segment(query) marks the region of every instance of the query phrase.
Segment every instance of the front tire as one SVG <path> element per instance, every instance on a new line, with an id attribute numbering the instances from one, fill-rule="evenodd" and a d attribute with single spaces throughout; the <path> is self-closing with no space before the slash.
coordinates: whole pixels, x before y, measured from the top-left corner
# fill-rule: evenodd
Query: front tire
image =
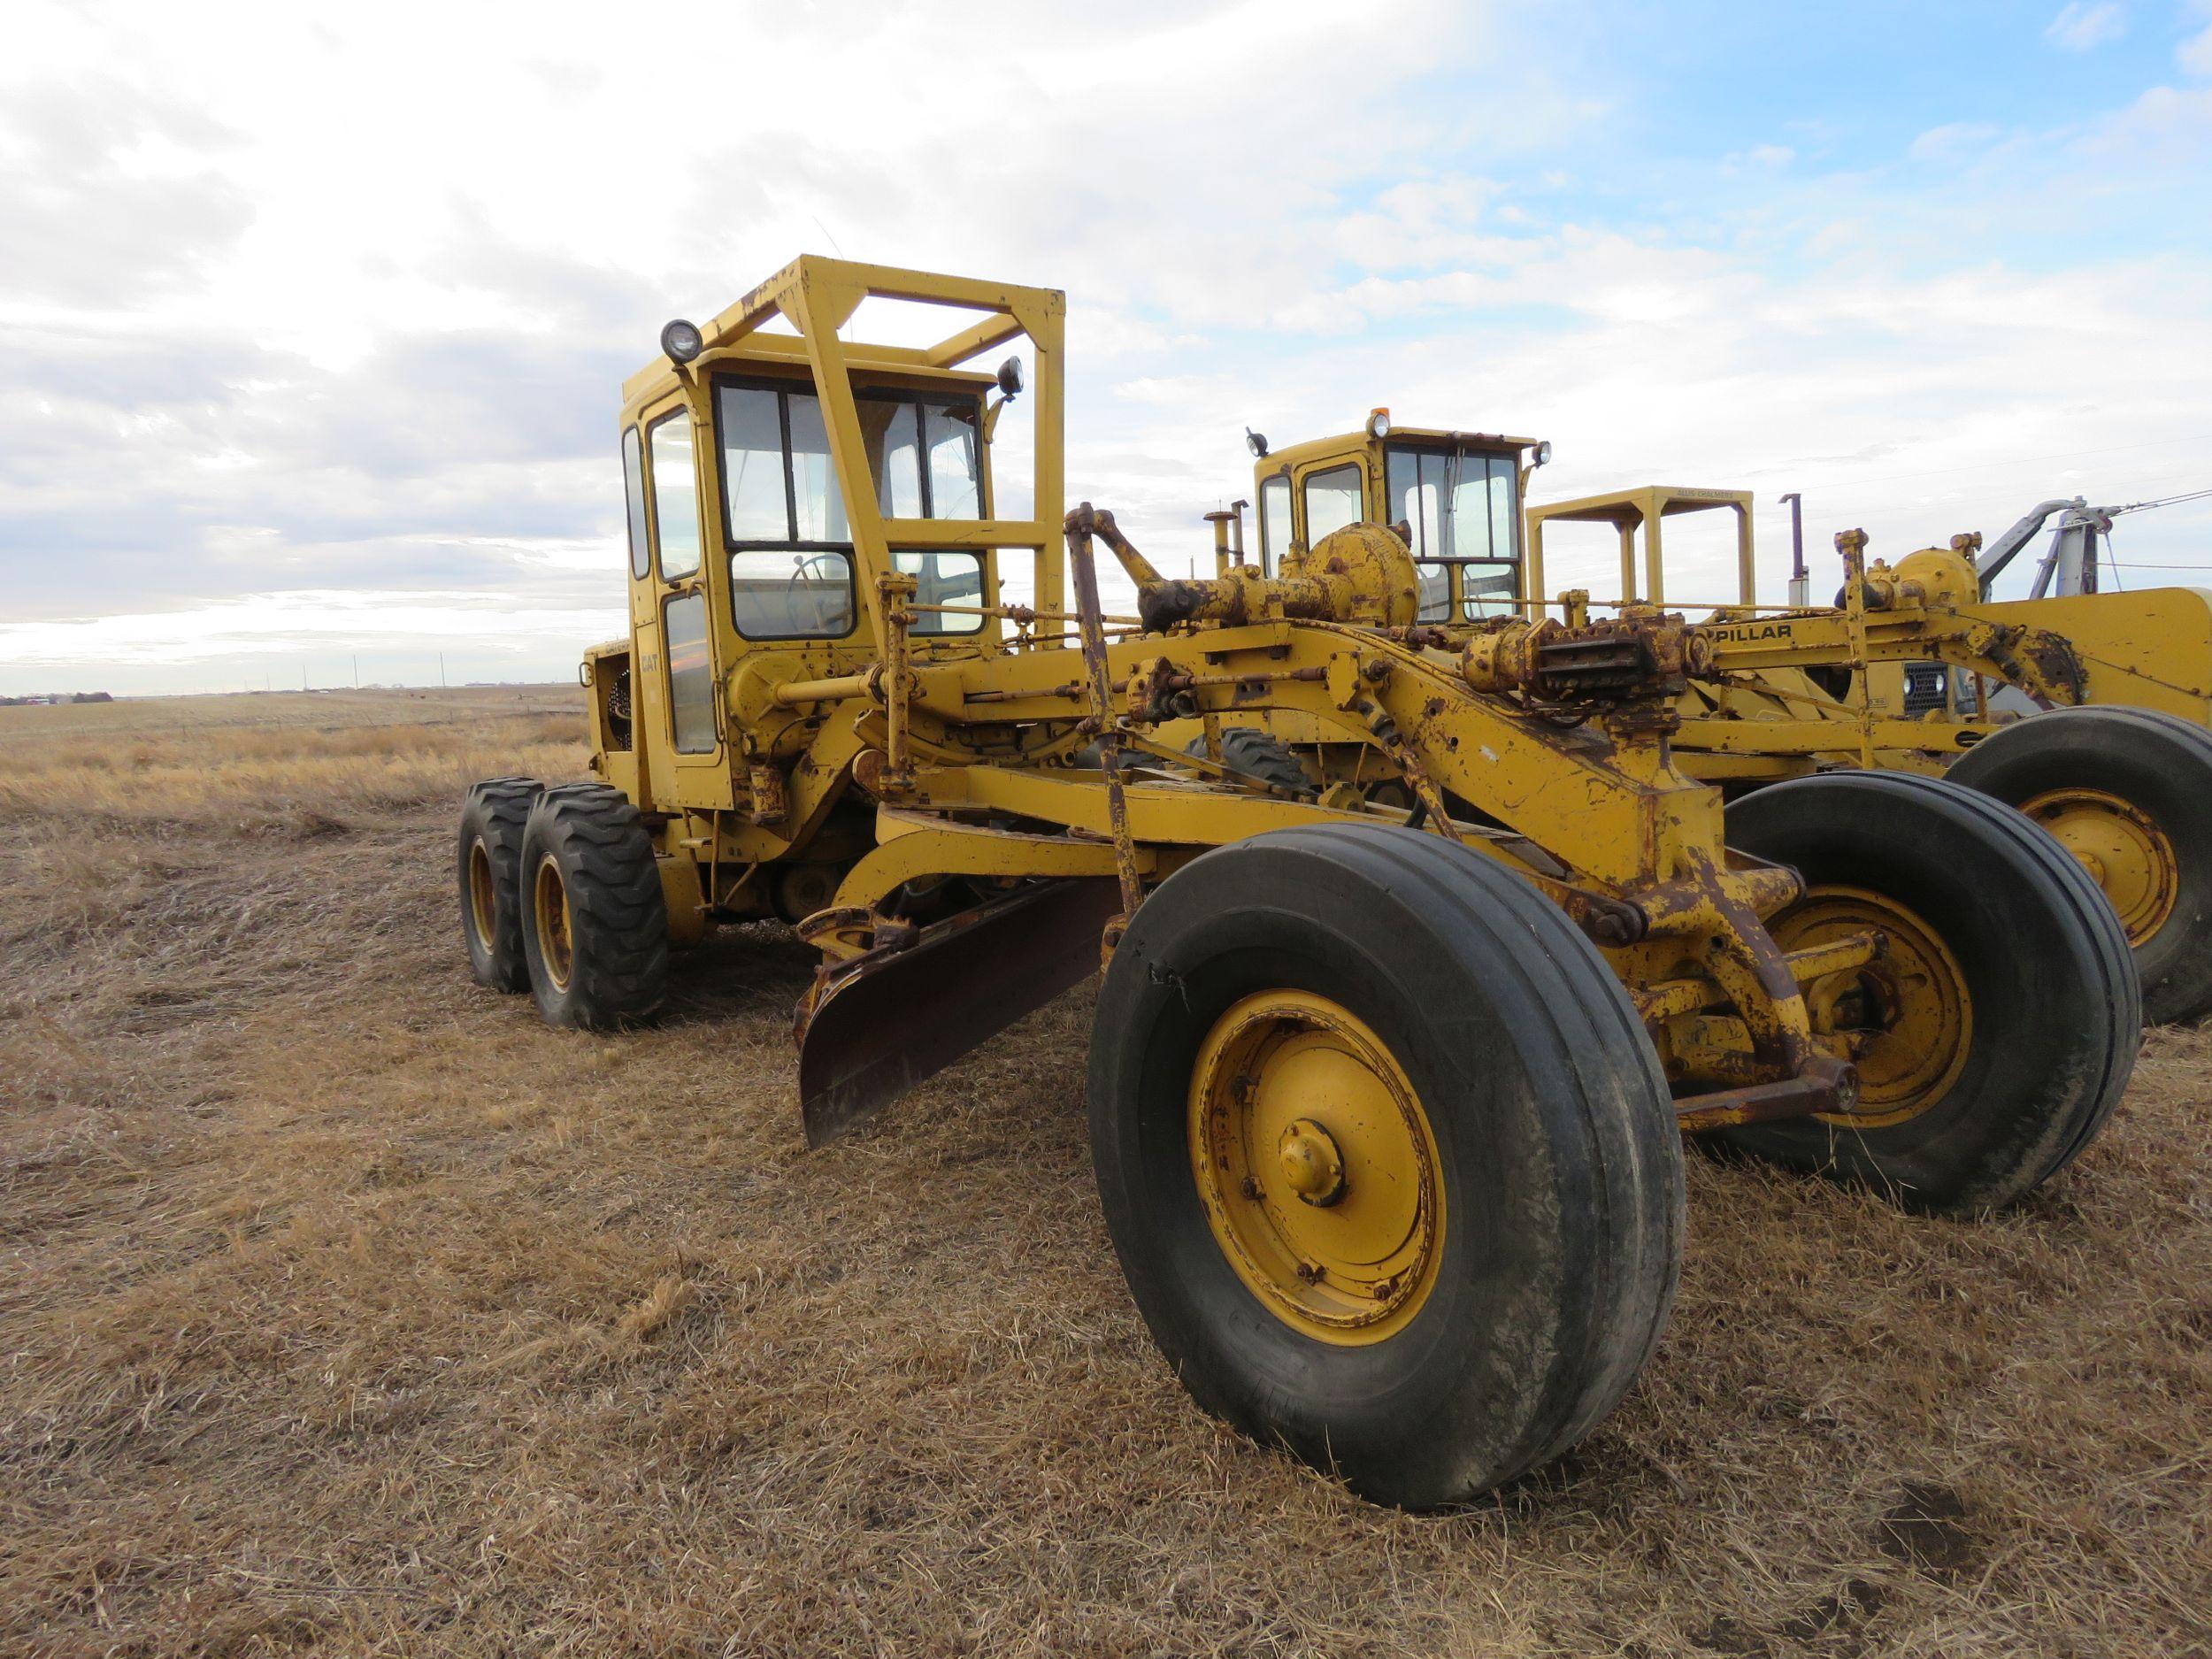
<path id="1" fill-rule="evenodd" d="M 1796 780 L 1760 790 L 1727 808 L 1730 846 L 1801 871 L 1808 891 L 1766 926 L 1786 950 L 1870 929 L 1883 933 L 1890 949 L 1872 962 L 1805 987 L 1816 1033 L 1850 1043 L 1863 1088 L 1854 1114 L 1764 1123 L 1717 1133 L 1720 1142 L 1767 1162 L 1889 1192 L 1910 1210 L 1965 1215 L 2012 1203 L 2058 1171 L 2092 1141 L 2124 1093 L 2140 1041 L 2141 997 L 2124 934 L 2095 882 L 2056 842 L 2006 806 L 1955 785 L 1902 773 L 1848 771 Z"/>
<path id="2" fill-rule="evenodd" d="M 547 788 L 531 810 L 522 843 L 519 879 L 525 907 L 524 943 L 531 987 L 542 1017 L 551 1025 L 604 1032 L 641 1023 L 657 1012 L 664 997 L 670 946 L 667 912 L 652 842 L 634 806 L 617 790 L 595 783 Z"/>
<path id="3" fill-rule="evenodd" d="M 1202 856 L 1161 887 L 1118 945 L 1101 994 L 1089 1066 L 1090 1127 L 1102 1205 L 1133 1294 L 1156 1341 L 1200 1406 L 1342 1477 L 1366 1497 L 1413 1509 L 1463 1502 L 1560 1454 L 1611 1411 L 1650 1356 L 1678 1274 L 1683 1204 L 1679 1141 L 1658 1060 L 1619 984 L 1593 946 L 1535 889 L 1463 846 L 1413 831 L 1329 826 L 1270 833 Z"/>
<path id="4" fill-rule="evenodd" d="M 1985 737 L 1949 768 L 1947 779 L 2018 808 L 2059 840 L 2102 887 L 2125 928 L 2141 979 L 2145 1018 L 2154 1024 L 2194 1020 L 2212 1012 L 2212 730 L 2170 714 L 2101 704 L 2037 714 Z"/>
<path id="5" fill-rule="evenodd" d="M 530 987 L 525 951 L 523 904 L 518 884 L 522 841 L 530 810 L 544 786 L 534 779 L 507 777 L 472 784 L 465 797 L 458 826 L 457 867 L 460 915 L 472 974 L 480 983 L 505 993 L 518 993 Z"/>

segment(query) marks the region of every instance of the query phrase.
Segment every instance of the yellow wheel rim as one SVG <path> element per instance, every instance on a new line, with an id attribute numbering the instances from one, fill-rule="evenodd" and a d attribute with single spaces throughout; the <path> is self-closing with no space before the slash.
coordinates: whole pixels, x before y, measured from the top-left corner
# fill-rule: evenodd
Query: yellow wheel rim
<path id="1" fill-rule="evenodd" d="M 1439 1274 L 1446 1217 L 1440 1156 L 1426 1115 L 1405 1072 L 1367 1025 L 1327 997 L 1279 989 L 1247 996 L 1221 1015 L 1201 1046 L 1188 1100 L 1188 1148 L 1196 1185 L 1216 1240 L 1240 1279 L 1278 1318 L 1305 1335 L 1341 1346 L 1376 1343 L 1402 1329 L 1418 1313 Z"/>
<path id="2" fill-rule="evenodd" d="M 2102 791 L 2077 788 L 2050 791 L 2023 803 L 2019 809 L 2053 834 L 2091 874 L 2110 900 L 2132 946 L 2139 946 L 2162 926 L 2172 912 L 2179 887 L 2177 861 L 2170 841 L 2154 821 L 2130 803 Z"/>
<path id="3" fill-rule="evenodd" d="M 542 857 L 535 871 L 534 908 L 541 964 L 554 989 L 566 990 L 572 969 L 572 931 L 568 899 L 556 857 L 549 854 Z"/>
<path id="4" fill-rule="evenodd" d="M 496 889 L 490 856 L 480 835 L 471 842 L 468 869 L 468 887 L 472 925 L 480 948 L 488 954 L 495 949 L 496 926 Z"/>
<path id="5" fill-rule="evenodd" d="M 1803 987 L 1814 1034 L 1859 1068 L 1860 1093 L 1857 1107 L 1847 1114 L 1823 1114 L 1824 1121 L 1866 1128 L 1903 1122 L 1935 1105 L 1958 1079 L 1971 1047 L 1973 1012 L 1963 973 L 1949 948 L 1916 912 L 1883 895 L 1855 887 L 1817 887 L 1768 926 L 1780 949 L 1793 952 L 1877 929 L 1886 941 L 1883 954 L 1862 966 L 1827 975 Z"/>

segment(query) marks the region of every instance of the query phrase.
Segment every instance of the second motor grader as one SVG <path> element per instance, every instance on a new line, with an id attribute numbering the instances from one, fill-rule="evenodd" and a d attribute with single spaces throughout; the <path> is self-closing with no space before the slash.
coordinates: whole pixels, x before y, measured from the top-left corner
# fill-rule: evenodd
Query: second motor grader
<path id="1" fill-rule="evenodd" d="M 1990 601 L 1971 534 L 1885 562 L 1855 530 L 1838 536 L 1842 580 L 1832 606 L 1760 604 L 1752 561 L 1751 496 L 1744 491 L 1647 485 L 1522 509 L 1529 471 L 1548 447 L 1528 438 L 1391 427 L 1383 411 L 1363 430 L 1261 456 L 1257 467 L 1260 563 L 1358 518 L 1399 525 L 1423 582 L 1420 621 L 1455 649 L 1480 636 L 1493 651 L 1533 629 L 1655 611 L 1670 602 L 1666 533 L 1693 514 L 1732 516 L 1736 596 L 1692 603 L 1715 671 L 1686 685 L 1670 744 L 1680 767 L 1731 795 L 1839 767 L 1881 768 L 1946 777 L 2017 807 L 2058 839 L 2098 881 L 2127 929 L 2154 1024 L 2212 1014 L 2212 603 L 2198 590 L 2172 588 L 2019 601 Z M 1284 786 L 1355 784 L 1363 795 L 1404 807 L 1410 799 L 1383 758 L 1289 717 L 1269 717 L 1267 731 L 1232 725 L 1212 735 L 1223 758 Z M 1581 526 L 1617 541 L 1597 597 L 1579 587 L 1555 595 L 1546 578 L 1559 534 Z M 1917 695 L 1922 680 L 1942 686 L 1946 695 Z"/>
<path id="2" fill-rule="evenodd" d="M 1419 631 L 1415 562 L 1389 531 L 1354 524 L 1273 567 L 1167 582 L 1088 504 L 1062 512 L 1063 296 L 1050 291 L 803 257 L 703 327 L 672 324 L 662 359 L 627 385 L 619 429 L 629 493 L 628 636 L 587 657 L 596 784 L 491 780 L 469 793 L 456 847 L 464 932 L 476 973 L 562 1025 L 604 1030 L 651 1016 L 679 947 L 715 922 L 781 913 L 823 954 L 797 1020 L 805 1133 L 825 1143 L 1102 964 L 1087 1086 L 1100 1198 L 1130 1286 L 1154 1336 L 1200 1403 L 1391 1502 L 1460 1502 L 1559 1453 L 1610 1410 L 1648 1357 L 1668 1312 L 1682 1248 L 1681 1132 L 1724 1135 L 1746 1154 L 1883 1188 L 1920 1209 L 1972 1213 L 2018 1198 L 2093 1137 L 2130 1074 L 2140 1013 L 2125 941 L 2081 867 L 1993 803 L 1936 781 L 1878 774 L 1812 779 L 1768 791 L 1724 823 L 1719 792 L 1683 774 L 1670 749 L 1683 687 L 1710 672 L 1709 642 L 1678 617 L 1654 614 L 1565 629 L 1523 653 L 1440 652 Z M 1274 710 L 1321 723 L 1388 754 L 1429 809 L 1423 820 L 1294 798 L 1158 741 L 1168 726 Z M 1008 397 L 1033 396 L 1033 516 L 1001 516 L 989 457 Z M 934 346 L 864 342 L 864 302 L 912 302 L 964 312 Z M 1137 617 L 1103 612 L 1093 560 L 1102 543 L 1122 557 L 1141 593 Z M 1025 339 L 1036 384 L 960 366 Z M 2003 887 L 2003 905 L 1967 902 L 1962 863 Z"/>

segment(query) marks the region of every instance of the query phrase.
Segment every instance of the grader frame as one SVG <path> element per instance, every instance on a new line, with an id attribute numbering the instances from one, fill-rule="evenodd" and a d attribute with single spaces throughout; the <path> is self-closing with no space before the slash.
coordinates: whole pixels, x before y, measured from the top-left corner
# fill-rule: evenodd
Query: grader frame
<path id="1" fill-rule="evenodd" d="M 1873 938 L 1792 962 L 1756 924 L 1796 895 L 1788 872 L 1746 865 L 1725 853 L 1718 798 L 1668 761 L 1659 681 L 1619 702 L 1596 741 L 1476 688 L 1410 641 L 1409 598 L 1322 572 L 1234 580 L 1200 627 L 1165 641 L 1097 611 L 1092 542 L 1105 538 L 1149 592 L 1171 589 L 1100 513 L 1083 507 L 1059 521 L 896 518 L 882 513 L 856 383 L 945 381 L 972 357 L 1025 337 L 1035 365 L 1034 499 L 1056 500 L 1062 478 L 1062 295 L 810 257 L 801 259 L 705 325 L 696 358 L 647 371 L 625 386 L 625 429 L 688 419 L 705 545 L 721 541 L 724 494 L 713 473 L 716 375 L 729 370 L 796 373 L 821 400 L 827 452 L 845 500 L 864 641 L 760 646 L 730 626 L 725 568 L 631 582 L 634 645 L 602 648 L 586 669 L 600 683 L 634 662 L 640 729 L 669 717 L 656 637 L 671 595 L 707 595 L 716 679 L 728 688 L 711 752 L 694 757 L 643 740 L 627 752 L 603 745 L 599 764 L 652 818 L 677 935 L 695 937 L 696 921 L 746 913 L 743 893 L 779 862 L 801 860 L 855 784 L 876 803 L 866 840 L 803 930 L 826 956 L 822 979 L 800 1014 L 810 1136 L 826 1139 L 919 1078 L 923 1049 L 951 1056 L 1097 965 L 1097 953 L 1009 945 L 993 980 L 1035 995 L 972 997 L 972 1029 L 935 1018 L 823 1021 L 842 992 L 902 965 L 929 929 L 889 913 L 895 897 L 918 880 L 960 877 L 1000 884 L 1111 877 L 1123 923 L 1148 888 L 1206 849 L 1299 823 L 1361 821 L 1362 814 L 1257 794 L 1212 767 L 1212 782 L 1144 780 L 1063 764 L 1087 743 L 1158 750 L 1147 732 L 1179 716 L 1278 710 L 1384 749 L 1440 803 L 1431 822 L 1548 892 L 1609 951 L 1657 1028 L 1691 1127 L 1848 1107 L 1850 1061 L 1815 1042 L 1797 985 L 1877 950 Z M 1035 603 L 922 606 L 892 549 L 970 549 L 987 562 L 987 597 L 995 596 L 998 549 L 1031 552 Z M 872 297 L 982 313 L 927 348 L 849 343 L 839 334 Z M 925 616 L 958 612 L 987 624 L 971 643 L 918 634 Z M 1454 826 L 1441 792 L 1484 802 L 1506 832 Z M 967 944 L 978 970 L 991 964 L 983 940 L 1013 937 L 1010 922 Z M 979 930 L 972 915 L 942 924 L 946 935 Z M 1064 609 L 1069 563 L 1081 603 Z M 1033 905 L 1004 910 L 1037 926 Z"/>
<path id="2" fill-rule="evenodd" d="M 1103 964 L 1088 1084 L 1092 1146 L 1110 1230 L 1147 1322 L 1200 1402 L 1396 1503 L 1460 1502 L 1566 1448 L 1617 1402 L 1658 1340 L 1679 1260 L 1679 1130 L 1718 1132 L 1754 1156 L 1893 1189 L 1928 1209 L 1970 1212 L 2016 1199 L 2087 1144 L 2124 1086 L 2140 1015 L 2124 942 L 2085 876 L 1967 793 L 1917 780 L 1786 791 L 1734 847 L 1718 790 L 1679 765 L 1680 701 L 1716 672 L 1710 639 L 1657 608 L 1457 639 L 1419 621 L 1420 572 L 1399 535 L 1363 521 L 1187 582 L 1165 580 L 1103 510 L 1064 506 L 1061 294 L 806 257 L 703 327 L 671 324 L 663 361 L 626 384 L 620 431 L 630 511 L 629 636 L 586 655 L 596 785 L 491 780 L 470 791 L 457 841 L 464 932 L 480 979 L 532 995 L 549 1022 L 605 1031 L 639 1023 L 659 1005 L 670 947 L 697 943 L 711 923 L 781 914 L 822 956 L 795 1019 L 806 1138 L 826 1142 Z M 1418 804 L 1413 815 L 1271 786 L 1172 736 L 1245 719 L 1291 721 L 1388 759 Z M 962 365 L 1024 339 L 1036 375 L 1033 517 L 995 516 L 990 439 L 1022 376 Z M 896 347 L 856 338 L 872 299 L 966 312 L 935 344 Z M 1985 857 L 2018 889 L 2003 910 L 1952 905 L 1949 866 Z M 1103 546 L 1137 586 L 1137 616 L 1106 615 L 1096 575 Z M 1925 829 L 1893 852 L 1851 837 L 1868 805 Z M 999 557 L 1030 554 L 1032 601 L 1007 600 Z M 2047 1020 L 2024 1027 L 2027 963 Z"/>

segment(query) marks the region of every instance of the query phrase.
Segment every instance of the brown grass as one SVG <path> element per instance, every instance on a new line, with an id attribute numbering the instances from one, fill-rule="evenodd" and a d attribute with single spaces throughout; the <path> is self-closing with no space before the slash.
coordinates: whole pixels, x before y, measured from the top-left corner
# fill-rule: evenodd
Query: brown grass
<path id="1" fill-rule="evenodd" d="M 557 1033 L 467 979 L 450 911 L 447 818 L 458 785 L 479 772 L 574 773 L 581 758 L 571 693 L 228 698 L 0 712 L 0 1653 L 521 1654 L 2152 1654 L 2212 1647 L 2212 1032 L 2160 1033 L 2105 1139 L 2020 1214 L 1976 1226 L 1906 1219 L 1865 1196 L 1692 1160 L 1693 1240 L 1672 1332 L 1626 1406 L 1564 1463 L 1473 1512 L 1439 1519 L 1379 1511 L 1199 1416 L 1148 1344 L 1118 1279 L 1090 1184 L 1080 1110 L 1087 998 L 1050 1008 L 850 1140 L 813 1155 L 800 1146 L 787 1018 L 809 960 L 777 931 L 736 930 L 688 960 L 671 1019 L 618 1041 Z"/>

